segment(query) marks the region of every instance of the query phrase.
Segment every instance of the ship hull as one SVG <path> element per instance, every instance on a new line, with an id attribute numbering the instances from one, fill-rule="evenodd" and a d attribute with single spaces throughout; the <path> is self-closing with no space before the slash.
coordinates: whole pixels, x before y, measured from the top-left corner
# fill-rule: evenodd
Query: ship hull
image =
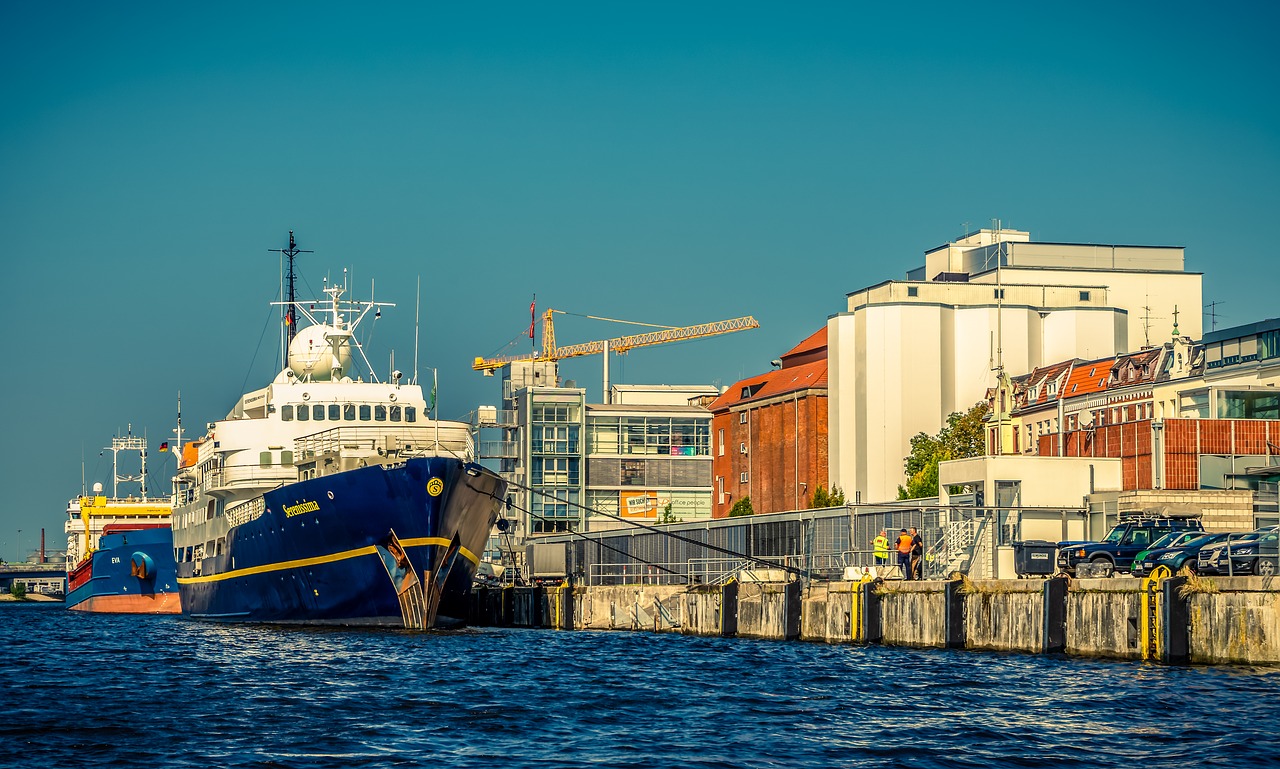
<path id="1" fill-rule="evenodd" d="M 395 465 L 374 465 L 293 483 L 264 494 L 262 514 L 229 530 L 224 552 L 197 562 L 178 563 L 183 612 L 197 619 L 244 622 L 406 626 L 400 595 L 404 574 L 393 577 L 387 560 L 388 552 L 403 552 L 412 575 L 425 586 L 434 572 L 442 575 L 437 626 L 449 626 L 464 618 L 472 576 L 505 492 L 505 483 L 489 470 L 448 457 L 415 458 Z"/>
<path id="2" fill-rule="evenodd" d="M 181 610 L 172 543 L 172 532 L 168 527 L 147 529 L 104 535 L 89 560 L 69 573 L 66 606 L 69 610 L 107 613 L 150 614 L 179 614 Z"/>

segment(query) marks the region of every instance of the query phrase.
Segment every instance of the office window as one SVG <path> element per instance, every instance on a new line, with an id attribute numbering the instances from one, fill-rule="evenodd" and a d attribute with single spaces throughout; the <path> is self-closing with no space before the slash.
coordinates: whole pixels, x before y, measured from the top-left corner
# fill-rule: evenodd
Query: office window
<path id="1" fill-rule="evenodd" d="M 718 453 L 722 457 L 725 453 L 725 440 L 724 429 L 718 429 L 718 442 L 719 446 Z"/>

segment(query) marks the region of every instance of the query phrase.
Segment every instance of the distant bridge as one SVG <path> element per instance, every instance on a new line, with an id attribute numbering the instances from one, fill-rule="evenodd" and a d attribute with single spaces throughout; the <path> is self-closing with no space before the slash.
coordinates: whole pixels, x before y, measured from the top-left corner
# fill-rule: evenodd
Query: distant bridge
<path id="1" fill-rule="evenodd" d="M 65 594 L 66 588 L 66 577 L 65 564 L 61 562 L 43 564 L 27 563 L 7 563 L 0 566 L 0 592 L 8 592 L 16 581 L 25 586 L 29 592 L 44 591 L 51 587 Z"/>

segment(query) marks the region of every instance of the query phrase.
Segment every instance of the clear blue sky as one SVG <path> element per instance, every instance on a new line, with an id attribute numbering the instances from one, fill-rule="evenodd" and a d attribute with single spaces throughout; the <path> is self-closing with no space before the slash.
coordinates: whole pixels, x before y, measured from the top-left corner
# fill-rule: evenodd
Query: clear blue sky
<path id="1" fill-rule="evenodd" d="M 378 322 L 369 353 L 381 368 L 393 346 L 401 369 L 412 358 L 414 282 L 423 278 L 423 365 L 440 367 L 442 416 L 457 416 L 498 398 L 498 384 L 469 370 L 470 358 L 494 352 L 525 328 L 531 293 L 545 307 L 677 325 L 754 313 L 759 331 L 633 352 L 614 372 L 625 382 L 728 383 L 757 371 L 840 309 L 846 292 L 906 273 L 930 248 L 997 217 L 1041 240 L 1186 246 L 1188 269 L 1205 272 L 1205 299 L 1224 301 L 1225 326 L 1279 315 L 1273 250 L 1280 174 L 1277 15 L 1274 4 L 942 4 L 785 6 L 739 3 L 405 5 L 7 3 L 0 5 L 0 245 L 4 268 L 3 322 L 10 334 L 3 392 L 7 413 L 0 457 L 0 556 L 15 557 L 18 527 L 29 550 L 41 525 L 60 544 L 64 503 L 80 489 L 82 450 L 89 482 L 110 476 L 97 450 L 130 421 L 158 442 L 168 435 L 179 388 L 189 427 L 222 417 L 244 388 L 260 387 L 273 375 L 275 330 L 263 331 L 277 288 L 277 261 L 267 253 L 295 229 L 304 249 L 305 288 L 349 265 L 362 292 L 376 279 L 378 298 L 401 303 Z M 561 341 L 584 341 L 626 331 L 570 317 L 558 328 Z M 600 362 L 589 358 L 566 365 L 564 374 L 598 389 Z M 153 479 L 166 489 L 170 457 Z"/>

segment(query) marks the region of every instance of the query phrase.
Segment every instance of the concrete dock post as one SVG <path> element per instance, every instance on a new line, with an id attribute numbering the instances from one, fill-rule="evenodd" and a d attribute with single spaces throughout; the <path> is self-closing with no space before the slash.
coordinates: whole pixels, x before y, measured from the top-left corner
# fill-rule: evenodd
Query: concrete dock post
<path id="1" fill-rule="evenodd" d="M 784 593 L 785 617 L 784 640 L 795 640 L 799 639 L 801 632 L 802 602 L 802 583 L 798 580 L 793 580 L 785 584 Z"/>
<path id="2" fill-rule="evenodd" d="M 1190 662 L 1190 601 L 1180 595 L 1179 590 L 1188 580 L 1185 576 L 1166 578 L 1162 583 L 1162 639 L 1161 648 L 1163 652 L 1161 663 L 1184 665 Z"/>
<path id="3" fill-rule="evenodd" d="M 720 636 L 725 637 L 733 637 L 737 635 L 738 623 L 738 603 L 739 583 L 735 580 L 731 580 L 721 587 L 720 626 Z"/>
<path id="4" fill-rule="evenodd" d="M 944 599 L 945 613 L 944 624 L 945 648 L 952 649 L 964 649 L 966 640 L 965 623 L 965 597 L 960 589 L 964 583 L 959 580 L 949 580 L 944 585 Z"/>
<path id="5" fill-rule="evenodd" d="M 860 634 L 862 639 L 865 643 L 881 643 L 883 639 L 883 633 L 881 597 L 876 591 L 883 581 L 878 579 L 874 581 L 864 582 L 859 585 L 862 606 Z"/>
<path id="6" fill-rule="evenodd" d="M 1063 576 L 1045 580 L 1043 588 L 1043 618 L 1042 653 L 1064 653 L 1066 647 L 1067 597 L 1068 579 Z"/>

